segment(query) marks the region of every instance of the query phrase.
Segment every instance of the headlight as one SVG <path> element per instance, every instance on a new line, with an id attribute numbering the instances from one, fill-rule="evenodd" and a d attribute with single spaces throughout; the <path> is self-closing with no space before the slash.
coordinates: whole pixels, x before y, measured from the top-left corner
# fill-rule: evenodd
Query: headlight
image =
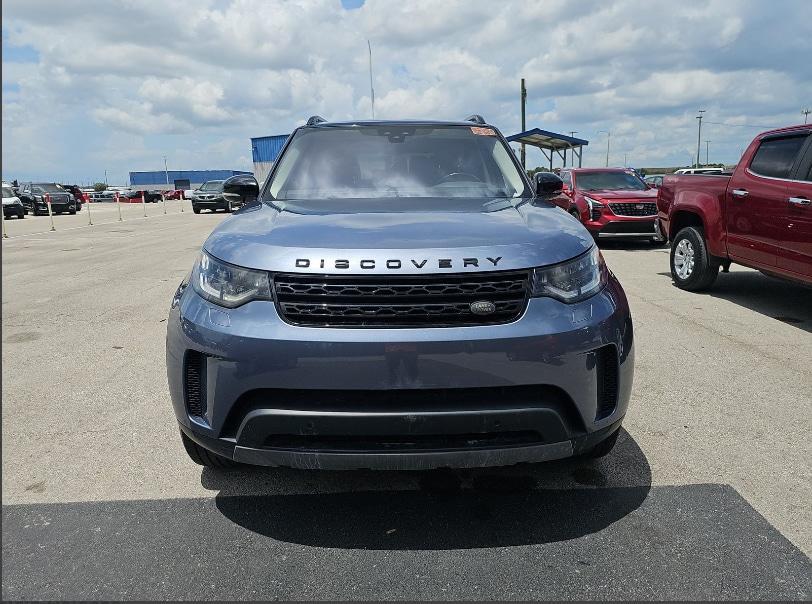
<path id="1" fill-rule="evenodd" d="M 584 198 L 588 205 L 590 210 L 590 213 L 595 209 L 601 210 L 603 208 L 603 204 L 599 201 L 586 196 Z"/>
<path id="2" fill-rule="evenodd" d="M 192 277 L 192 284 L 195 291 L 201 296 L 209 301 L 224 307 L 233 308 L 254 300 L 271 300 L 271 295 L 269 274 L 266 272 L 243 268 L 217 260 L 205 252 L 201 252 L 200 257 L 193 270 Z"/>
<path id="3" fill-rule="evenodd" d="M 595 245 L 590 251 L 572 260 L 553 266 L 534 269 L 531 280 L 531 289 L 533 297 L 552 297 L 566 303 L 574 303 L 585 299 L 595 294 L 606 284 L 608 277 L 608 270 L 599 249 Z"/>

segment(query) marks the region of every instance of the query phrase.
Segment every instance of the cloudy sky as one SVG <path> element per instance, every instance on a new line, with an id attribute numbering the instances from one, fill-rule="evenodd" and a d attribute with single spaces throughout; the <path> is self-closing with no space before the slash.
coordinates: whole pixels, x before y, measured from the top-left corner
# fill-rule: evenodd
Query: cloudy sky
<path id="1" fill-rule="evenodd" d="M 102 180 L 106 169 L 111 183 L 125 183 L 130 170 L 163 169 L 163 155 L 172 169 L 251 169 L 250 136 L 288 133 L 313 113 L 332 119 L 369 118 L 370 106 L 367 39 L 373 47 L 376 117 L 458 119 L 477 111 L 509 136 L 520 128 L 519 81 L 527 78 L 529 125 L 590 139 L 584 165 L 604 165 L 607 130 L 611 131 L 611 164 L 642 167 L 688 165 L 697 152 L 696 110 L 706 109 L 701 158 L 709 139 L 710 161 L 735 162 L 746 143 L 760 130 L 803 122 L 802 108 L 812 107 L 812 1 L 744 0 L 690 1 L 615 0 L 580 1 L 364 0 L 2 0 L 2 177 L 85 182 Z M 527 165 L 542 164 L 539 151 L 531 150 Z"/>

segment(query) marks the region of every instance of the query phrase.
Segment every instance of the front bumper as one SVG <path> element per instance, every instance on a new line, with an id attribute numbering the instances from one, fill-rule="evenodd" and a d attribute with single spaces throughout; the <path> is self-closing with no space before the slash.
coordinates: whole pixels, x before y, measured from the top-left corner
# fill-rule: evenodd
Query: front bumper
<path id="1" fill-rule="evenodd" d="M 3 206 L 3 212 L 5 217 L 16 216 L 20 216 L 24 215 L 24 207 L 20 204 L 7 204 Z"/>
<path id="2" fill-rule="evenodd" d="M 590 219 L 583 223 L 595 238 L 643 238 L 650 239 L 659 237 L 655 227 L 656 215 L 640 217 L 614 215 L 608 207 L 604 207 L 596 220 L 594 215 L 590 215 Z"/>
<path id="3" fill-rule="evenodd" d="M 202 446 L 236 461 L 264 465 L 344 469 L 352 468 L 421 469 L 444 466 L 477 467 L 564 458 L 586 450 L 618 429 L 627 407 L 633 379 L 633 334 L 627 299 L 613 276 L 602 292 L 579 304 L 567 305 L 548 298 L 531 299 L 523 316 L 506 325 L 421 329 L 300 328 L 281 321 L 273 302 L 255 302 L 230 310 L 211 305 L 187 287 L 169 316 L 167 338 L 167 371 L 174 411 L 183 431 Z M 609 410 L 600 400 L 607 381 L 602 373 L 606 358 L 614 362 L 615 400 Z M 190 409 L 190 391 L 197 389 L 204 402 Z M 190 379 L 191 358 L 198 364 Z"/>
<path id="4" fill-rule="evenodd" d="M 193 205 L 199 207 L 203 209 L 228 209 L 228 203 L 224 198 L 220 197 L 213 199 L 202 199 L 196 198 L 192 199 Z"/>

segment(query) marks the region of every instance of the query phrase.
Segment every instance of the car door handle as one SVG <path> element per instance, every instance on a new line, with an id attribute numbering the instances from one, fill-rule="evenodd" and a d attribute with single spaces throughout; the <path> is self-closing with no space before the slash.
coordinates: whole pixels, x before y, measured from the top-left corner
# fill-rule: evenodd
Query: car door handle
<path id="1" fill-rule="evenodd" d="M 812 200 L 802 197 L 789 197 L 788 202 L 795 205 L 804 206 L 812 205 Z"/>
<path id="2" fill-rule="evenodd" d="M 731 192 L 734 197 L 736 197 L 743 198 L 748 196 L 749 195 L 749 191 L 745 189 L 733 189 Z"/>

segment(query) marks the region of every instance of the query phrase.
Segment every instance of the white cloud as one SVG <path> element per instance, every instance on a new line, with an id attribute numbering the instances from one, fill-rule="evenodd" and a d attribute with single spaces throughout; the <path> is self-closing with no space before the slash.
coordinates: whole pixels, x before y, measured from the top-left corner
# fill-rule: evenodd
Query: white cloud
<path id="1" fill-rule="evenodd" d="M 313 113 L 332 119 L 366 118 L 370 113 L 366 39 L 373 44 L 377 117 L 458 119 L 475 111 L 510 134 L 519 128 L 518 79 L 528 80 L 528 124 L 562 132 L 573 130 L 593 142 L 585 156 L 588 162 L 603 163 L 601 130 L 612 130 L 613 164 L 629 153 L 635 164 L 685 162 L 695 140 L 695 109 L 706 108 L 708 121 L 777 126 L 799 121 L 801 108 L 812 101 L 812 22 L 791 17 L 803 13 L 804 0 L 767 3 L 750 0 L 651 4 L 646 0 L 514 2 L 420 0 L 400 3 L 370 0 L 359 10 L 344 11 L 338 0 L 271 2 L 260 0 L 157 0 L 143 1 L 82 0 L 70 3 L 41 0 L 8 0 L 3 3 L 4 44 L 33 47 L 39 63 L 4 63 L 3 84 L 15 89 L 3 99 L 4 168 L 8 173 L 44 171 L 62 162 L 81 175 L 99 168 L 98 148 L 138 137 L 130 153 L 107 158 L 121 174 L 165 153 L 196 168 L 245 164 L 249 136 L 288 132 Z M 716 158 L 732 161 L 756 129 L 708 124 Z M 33 135 L 57 142 L 38 154 L 24 147 Z"/>

